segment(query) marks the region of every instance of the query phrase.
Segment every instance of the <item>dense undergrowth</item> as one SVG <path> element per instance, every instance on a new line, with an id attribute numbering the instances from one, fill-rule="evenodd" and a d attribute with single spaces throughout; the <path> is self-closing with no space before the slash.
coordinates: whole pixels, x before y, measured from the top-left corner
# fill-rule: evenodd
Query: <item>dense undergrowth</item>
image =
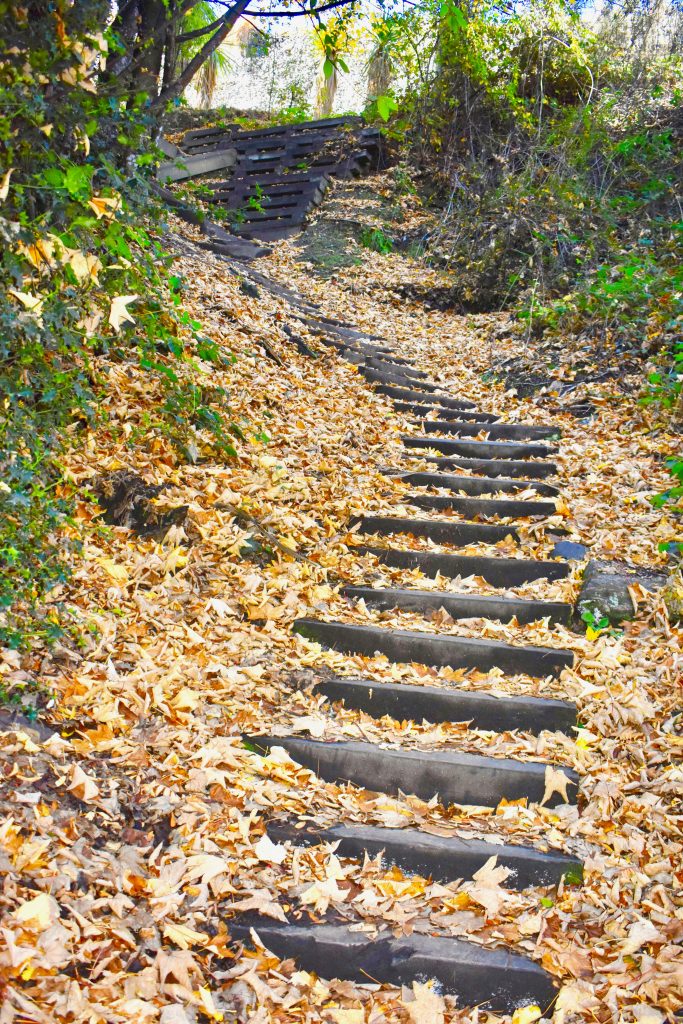
<path id="1" fill-rule="evenodd" d="M 430 240 L 429 254 L 458 274 L 464 303 L 472 310 L 514 309 L 528 336 L 585 334 L 609 351 L 658 356 L 661 367 L 650 380 L 656 396 L 671 404 L 679 387 L 677 377 L 683 368 L 683 210 L 680 189 L 683 173 L 683 64 L 676 34 L 676 4 L 669 5 L 657 24 L 642 4 L 604 15 L 592 23 L 564 0 L 526 5 L 507 13 L 485 0 L 460 8 L 450 0 L 434 5 L 430 28 L 431 48 L 423 43 L 419 60 L 404 41 L 424 31 L 424 21 L 411 14 L 396 24 L 392 52 L 412 83 L 400 111 L 429 199 L 443 210 L 440 229 Z"/>
<path id="2" fill-rule="evenodd" d="M 57 597 L 66 573 L 66 550 L 80 541 L 70 517 L 76 491 L 59 467 L 64 445 L 79 445 L 83 427 L 104 423 L 116 397 L 108 372 L 115 363 L 133 362 L 148 371 L 153 401 L 143 437 L 134 431 L 120 435 L 122 453 L 134 445 L 152 446 L 159 434 L 174 441 L 179 459 L 196 459 L 210 446 L 232 456 L 238 427 L 230 422 L 225 397 L 207 386 L 211 364 L 232 358 L 206 339 L 182 306 L 183 281 L 172 275 L 163 245 L 164 213 L 156 207 L 144 174 L 156 151 L 150 141 L 154 126 L 145 94 L 120 95 L 104 71 L 106 59 L 117 53 L 116 35 L 100 31 L 110 11 L 108 3 L 23 7 L 0 3 L 0 111 L 0 238 L 0 521 L 0 641 L 14 646 L 59 636 L 73 627 L 72 613 Z"/>

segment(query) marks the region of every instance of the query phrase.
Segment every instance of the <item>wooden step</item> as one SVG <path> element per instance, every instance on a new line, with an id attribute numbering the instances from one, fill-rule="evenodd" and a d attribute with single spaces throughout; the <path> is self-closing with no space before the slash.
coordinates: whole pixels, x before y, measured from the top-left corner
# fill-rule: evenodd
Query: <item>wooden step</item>
<path id="1" fill-rule="evenodd" d="M 509 674 L 523 673 L 540 678 L 559 675 L 562 670 L 572 666 L 574 658 L 571 651 L 530 645 L 516 646 L 498 641 L 460 636 L 433 634 L 409 630 L 392 629 L 305 618 L 294 621 L 293 628 L 296 633 L 329 648 L 349 654 L 358 654 L 371 657 L 381 653 L 392 661 L 404 663 L 417 663 L 433 667 L 476 669 L 484 673 L 498 667 Z"/>
<path id="2" fill-rule="evenodd" d="M 579 884 L 583 875 L 583 865 L 579 859 L 552 849 L 544 850 L 508 843 L 500 844 L 474 839 L 433 835 L 410 828 L 384 828 L 370 825 L 352 826 L 341 824 L 319 829 L 309 823 L 302 829 L 289 822 L 270 822 L 266 829 L 272 842 L 281 844 L 289 842 L 296 847 L 308 847 L 321 844 L 337 844 L 336 853 L 342 857 L 363 860 L 367 856 L 373 859 L 381 854 L 384 865 L 397 865 L 407 875 L 417 875 L 444 883 L 470 878 L 493 857 L 511 872 L 503 884 L 509 889 L 522 890 L 530 886 L 557 885 L 563 878 L 571 884 Z"/>
<path id="3" fill-rule="evenodd" d="M 568 702 L 523 696 L 502 698 L 481 692 L 357 679 L 335 678 L 316 685 L 315 691 L 325 695 L 332 702 L 344 702 L 346 707 L 361 710 L 378 719 L 386 715 L 397 721 L 429 722 L 434 724 L 469 722 L 476 728 L 496 732 L 519 730 L 537 734 L 545 730 L 558 731 L 572 735 L 577 725 L 576 706 Z"/>
<path id="4" fill-rule="evenodd" d="M 352 600 L 362 600 L 367 605 L 385 610 L 395 608 L 429 615 L 443 608 L 453 619 L 482 618 L 509 622 L 514 618 L 522 625 L 548 618 L 552 622 L 568 623 L 574 608 L 569 603 L 501 597 L 485 595 L 402 588 L 377 588 L 362 586 L 346 586 L 340 593 Z"/>
<path id="5" fill-rule="evenodd" d="M 502 799 L 509 801 L 527 799 L 531 802 L 541 802 L 545 791 L 546 762 L 523 761 L 447 751 L 428 751 L 416 749 L 389 749 L 365 742 L 324 742 L 296 736 L 257 736 L 246 738 L 249 748 L 265 756 L 274 745 L 284 748 L 296 763 L 313 771 L 324 781 L 341 783 L 349 782 L 372 791 L 394 795 L 400 792 L 414 795 L 426 801 L 436 797 L 445 807 L 453 804 L 497 807 Z M 571 802 L 575 802 L 578 777 L 571 769 L 561 766 L 572 784 L 567 793 Z M 546 805 L 553 808 L 563 802 L 559 794 L 555 792 Z"/>
<path id="6" fill-rule="evenodd" d="M 492 585 L 503 588 L 514 587 L 538 579 L 556 580 L 566 578 L 570 573 L 570 567 L 567 562 L 480 556 L 470 556 L 428 551 L 413 551 L 370 546 L 364 546 L 357 551 L 375 555 L 383 564 L 395 568 L 418 569 L 426 576 L 432 578 L 441 575 L 449 578 L 479 576 Z"/>

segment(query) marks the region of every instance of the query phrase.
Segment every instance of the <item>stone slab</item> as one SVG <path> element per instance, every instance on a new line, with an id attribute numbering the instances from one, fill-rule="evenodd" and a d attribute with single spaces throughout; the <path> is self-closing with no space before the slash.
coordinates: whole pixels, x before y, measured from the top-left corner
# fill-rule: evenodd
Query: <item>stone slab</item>
<path id="1" fill-rule="evenodd" d="M 447 438 L 436 436 L 402 435 L 401 439 L 406 447 L 431 449 L 448 454 L 497 459 L 520 459 L 527 458 L 542 459 L 556 452 L 556 448 L 533 442 L 496 440 L 486 441 L 464 438 Z M 430 427 L 429 421 L 420 422 L 420 429 Z M 424 433 L 430 433 L 427 428 Z"/>
<path id="2" fill-rule="evenodd" d="M 417 402 L 423 401 L 428 402 L 451 409 L 475 409 L 475 403 L 465 398 L 455 398 L 439 393 L 431 396 L 407 386 L 378 385 L 374 390 L 388 397 Z"/>
<path id="3" fill-rule="evenodd" d="M 537 480 L 498 477 L 492 478 L 477 476 L 461 476 L 456 474 L 440 473 L 431 473 L 424 470 L 414 472 L 401 472 L 397 474 L 403 480 L 411 485 L 447 489 L 458 492 L 475 495 L 495 494 L 499 492 L 518 492 L 524 490 L 531 489 L 544 496 L 556 496 L 559 492 L 557 487 Z"/>
<path id="4" fill-rule="evenodd" d="M 267 833 L 274 843 L 291 842 L 293 846 L 308 847 L 313 845 L 337 843 L 337 854 L 343 857 L 362 859 L 366 856 L 374 858 L 381 853 L 384 864 L 399 866 L 404 873 L 429 878 L 445 883 L 471 878 L 494 855 L 499 865 L 506 867 L 511 873 L 504 882 L 505 888 L 522 890 L 530 886 L 558 884 L 562 878 L 569 878 L 575 885 L 582 879 L 583 867 L 580 860 L 552 848 L 546 851 L 510 843 L 500 844 L 454 836 L 436 836 L 417 829 L 338 825 L 322 829 L 311 826 L 301 829 L 288 822 L 268 824 Z"/>
<path id="5" fill-rule="evenodd" d="M 463 422 L 449 418 L 438 420 L 420 420 L 420 428 L 426 433 L 457 434 L 461 436 L 477 436 L 480 432 L 485 431 L 491 439 L 517 439 L 521 440 L 556 439 L 559 432 L 554 428 L 523 424 L 496 423 L 480 424 Z"/>
<path id="6" fill-rule="evenodd" d="M 501 476 L 508 477 L 524 477 L 532 479 L 539 479 L 557 475 L 557 465 L 548 461 L 532 460 L 493 459 L 420 455 L 409 451 L 404 454 L 404 459 L 421 459 L 432 464 L 440 470 L 459 469 L 467 469 L 473 473 L 491 477 Z"/>
<path id="7" fill-rule="evenodd" d="M 504 499 L 493 499 L 439 495 L 408 495 L 403 500 L 407 503 L 424 510 L 449 510 L 473 517 L 481 516 L 488 517 L 515 518 L 515 519 L 539 516 L 547 517 L 556 514 L 556 506 L 554 502 L 544 501 Z"/>
<path id="8" fill-rule="evenodd" d="M 404 534 L 428 538 L 438 543 L 445 543 L 465 545 L 478 542 L 494 544 L 509 536 L 518 541 L 519 536 L 513 527 L 445 520 L 414 519 L 399 517 L 373 515 L 360 517 L 349 525 L 358 525 L 360 533 L 383 535 Z"/>
<path id="9" fill-rule="evenodd" d="M 502 949 L 489 949 L 457 939 L 416 934 L 398 939 L 386 935 L 372 940 L 361 932 L 353 932 L 343 925 L 319 924 L 307 925 L 285 924 L 254 915 L 227 921 L 231 936 L 253 947 L 252 928 L 268 950 L 281 959 L 294 958 L 300 967 L 323 978 L 340 978 L 366 984 L 371 981 L 411 987 L 413 983 L 433 978 L 442 991 L 458 997 L 458 1006 L 477 1006 L 499 1013 L 513 1013 L 515 1009 L 536 1004 L 549 1013 L 558 992 L 550 975 L 528 958 Z"/>

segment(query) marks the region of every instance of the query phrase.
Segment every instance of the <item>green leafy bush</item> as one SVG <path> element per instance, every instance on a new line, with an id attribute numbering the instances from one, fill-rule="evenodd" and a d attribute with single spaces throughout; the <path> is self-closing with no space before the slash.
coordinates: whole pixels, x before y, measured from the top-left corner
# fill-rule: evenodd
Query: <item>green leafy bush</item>
<path id="1" fill-rule="evenodd" d="M 155 400 L 146 429 L 172 440 L 181 458 L 193 458 L 207 437 L 224 456 L 234 455 L 235 429 L 224 396 L 206 392 L 195 379 L 194 359 L 217 362 L 233 359 L 202 335 L 201 325 L 182 309 L 182 280 L 169 274 L 170 262 L 161 245 L 163 214 L 149 192 L 143 169 L 154 160 L 150 139 L 155 127 L 145 94 L 116 95 L 116 81 L 103 72 L 103 58 L 117 52 L 118 41 L 106 30 L 110 11 L 108 0 L 94 0 L 90 4 L 21 6 L 0 1 L 0 388 L 0 641 L 16 646 L 35 637 L 50 639 L 69 626 L 71 615 L 51 601 L 49 616 L 42 602 L 48 590 L 66 579 L 68 550 L 78 544 L 79 533 L 70 517 L 74 489 L 63 476 L 61 459 L 65 446 L 78 445 L 83 428 L 97 424 L 106 414 L 109 383 L 105 369 L 114 362 L 133 362 L 150 374 L 150 394 Z"/>

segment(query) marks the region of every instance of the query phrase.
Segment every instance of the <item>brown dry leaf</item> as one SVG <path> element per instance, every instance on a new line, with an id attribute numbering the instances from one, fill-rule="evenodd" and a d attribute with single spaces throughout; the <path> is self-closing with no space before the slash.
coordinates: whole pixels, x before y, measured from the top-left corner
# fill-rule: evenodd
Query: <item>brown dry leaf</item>
<path id="1" fill-rule="evenodd" d="M 563 770 L 554 768 L 552 765 L 547 765 L 545 771 L 545 784 L 544 793 L 540 805 L 544 806 L 556 792 L 562 797 L 565 803 L 569 803 L 569 798 L 567 790 L 567 786 L 573 784 L 571 780 Z"/>
<path id="2" fill-rule="evenodd" d="M 118 333 L 125 322 L 135 323 L 134 317 L 130 314 L 127 307 L 140 297 L 137 295 L 124 295 L 117 296 L 112 299 L 108 316 L 108 322 Z"/>
<path id="3" fill-rule="evenodd" d="M 69 791 L 74 793 L 77 798 L 87 803 L 92 801 L 98 798 L 100 792 L 99 787 L 93 778 L 88 775 L 77 763 L 72 768 L 70 785 L 67 787 Z"/>
<path id="4" fill-rule="evenodd" d="M 403 1003 L 412 1024 L 443 1024 L 444 1020 L 445 1003 L 443 998 L 436 993 L 431 982 L 425 983 L 413 982 L 412 986 L 413 1000 Z"/>

